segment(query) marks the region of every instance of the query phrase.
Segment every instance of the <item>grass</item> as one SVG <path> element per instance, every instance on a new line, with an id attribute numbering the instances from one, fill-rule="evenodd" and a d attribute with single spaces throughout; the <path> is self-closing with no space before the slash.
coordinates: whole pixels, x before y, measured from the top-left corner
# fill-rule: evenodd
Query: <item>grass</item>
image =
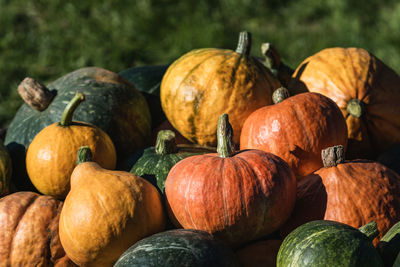
<path id="1" fill-rule="evenodd" d="M 29 76 L 46 83 L 76 69 L 87 66 L 98 66 L 117 72 L 133 66 L 161 64 L 170 62 L 192 49 L 204 47 L 215 47 L 235 49 L 239 31 L 248 30 L 253 34 L 253 55 L 261 56 L 260 49 L 261 42 L 272 42 L 279 49 L 283 59 L 288 65 L 295 67 L 308 56 L 324 48 L 337 46 L 350 47 L 361 47 L 367 49 L 396 71 L 400 70 L 400 4 L 393 0 L 385 1 L 370 0 L 366 2 L 339 0 L 260 1 L 240 0 L 173 1 L 169 0 L 105 1 L 54 1 L 0 0 L 0 126 L 4 127 L 9 123 L 22 101 L 16 91 L 17 85 L 24 77 Z"/>

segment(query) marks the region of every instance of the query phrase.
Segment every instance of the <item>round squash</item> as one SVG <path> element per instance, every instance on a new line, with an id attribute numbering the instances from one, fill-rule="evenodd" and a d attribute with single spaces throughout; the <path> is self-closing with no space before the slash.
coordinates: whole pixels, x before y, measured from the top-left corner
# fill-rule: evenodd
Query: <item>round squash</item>
<path id="1" fill-rule="evenodd" d="M 337 47 L 325 49 L 305 59 L 296 70 L 288 88 L 294 93 L 307 91 L 320 93 L 334 100 L 341 110 L 346 119 L 349 141 L 347 155 L 349 159 L 361 158 L 373 159 L 394 144 L 400 142 L 400 99 L 400 76 L 369 52 L 360 48 L 344 48 Z"/>
<path id="2" fill-rule="evenodd" d="M 215 267 L 224 266 L 229 267 L 240 266 L 238 261 L 235 255 L 231 249 L 208 233 L 203 231 L 190 229 L 176 229 L 156 234 L 141 240 L 136 243 L 125 252 L 121 256 L 114 266 L 115 267 L 145 266 L 152 267 L 164 266 L 165 267 L 173 267 L 178 266 L 185 267 L 204 266 Z"/>
<path id="3" fill-rule="evenodd" d="M 162 107 L 169 121 L 183 136 L 192 142 L 208 146 L 216 146 L 216 127 L 219 115 L 225 113 L 229 114 L 234 133 L 234 141 L 238 145 L 241 129 L 244 121 L 251 112 L 263 106 L 271 104 L 271 93 L 280 86 L 279 82 L 261 62 L 249 55 L 251 45 L 249 32 L 241 32 L 236 51 L 225 49 L 207 48 L 194 50 L 182 56 L 170 65 L 162 80 L 160 92 Z"/>
<path id="4" fill-rule="evenodd" d="M 233 131 L 228 121 L 228 115 L 223 113 L 218 122 L 218 154 L 206 154 L 189 157 L 182 160 L 173 166 L 168 175 L 165 185 L 165 191 L 169 213 L 172 222 L 186 229 L 197 229 L 206 231 L 233 246 L 237 246 L 246 242 L 257 239 L 275 231 L 282 225 L 289 216 L 294 205 L 296 190 L 296 179 L 287 163 L 275 155 L 259 150 L 247 150 L 234 152 Z"/>
<path id="5" fill-rule="evenodd" d="M 94 155 L 94 160 L 106 169 L 114 169 L 116 164 L 116 152 L 113 143 L 108 135 L 101 129 L 91 124 L 82 122 L 73 122 L 72 119 L 75 110 L 78 106 L 85 98 L 82 93 L 77 93 L 67 105 L 61 118 L 60 122 L 54 123 L 41 130 L 35 137 L 29 146 L 26 155 L 26 166 L 29 177 L 34 185 L 41 193 L 53 196 L 57 198 L 64 199 L 69 191 L 70 187 L 70 177 L 73 170 L 76 165 L 75 155 L 77 150 L 84 145 L 91 147 Z"/>
<path id="6" fill-rule="evenodd" d="M 159 132 L 155 147 L 152 147 L 145 149 L 141 157 L 137 161 L 133 163 L 130 172 L 134 174 L 142 177 L 149 181 L 154 185 L 157 186 L 160 191 L 164 193 L 165 181 L 170 170 L 175 164 L 181 160 L 190 156 L 208 153 L 216 152 L 215 148 L 192 145 L 176 145 L 174 132 L 167 130 L 163 130 Z"/>
<path id="7" fill-rule="evenodd" d="M 54 266 L 59 267 L 76 266 L 65 254 L 60 242 L 58 233 L 59 225 L 59 218 L 63 203 L 49 196 L 42 196 L 33 192 L 16 192 L 0 199 L 0 261 L 2 266 Z"/>
<path id="8" fill-rule="evenodd" d="M 0 142 L 0 197 L 4 196 L 10 192 L 10 182 L 12 171 L 12 164 L 10 156 L 7 149 L 4 145 L 3 142 Z"/>
<path id="9" fill-rule="evenodd" d="M 145 180 L 128 172 L 107 170 L 91 160 L 91 151 L 89 147 L 81 147 L 78 152 L 78 159 L 77 164 L 71 176 L 71 189 L 66 198 L 61 212 L 59 229 L 60 239 L 66 253 L 72 261 L 79 265 L 88 266 L 112 266 L 118 259 L 122 253 L 139 240 L 147 236 L 163 231 L 165 223 L 165 217 L 160 195 L 155 187 Z"/>
<path id="10" fill-rule="evenodd" d="M 160 95 L 160 87 L 163 76 L 169 66 L 170 65 L 158 65 L 154 66 L 145 66 L 133 67 L 120 72 L 119 74 L 133 84 L 142 94 L 145 98 L 149 107 L 152 120 L 152 129 L 155 129 L 160 123 L 166 119 L 166 117 L 163 111 L 161 106 Z"/>
<path id="11" fill-rule="evenodd" d="M 86 95 L 86 101 L 79 106 L 74 115 L 74 119 L 92 124 L 100 128 L 110 136 L 115 146 L 119 160 L 149 145 L 151 133 L 151 119 L 149 109 L 145 99 L 139 91 L 128 81 L 116 73 L 97 67 L 87 67 L 72 72 L 63 76 L 51 83 L 47 87 L 32 79 L 25 79 L 20 85 L 18 89 L 26 102 L 20 107 L 8 128 L 5 140 L 5 144 L 9 150 L 12 159 L 13 169 L 13 180 L 18 190 L 33 190 L 26 172 L 25 166 L 26 150 L 36 134 L 49 125 L 59 121 L 66 104 L 78 91 Z"/>
<path id="12" fill-rule="evenodd" d="M 272 105 L 263 107 L 253 112 L 246 120 L 243 126 L 240 138 L 240 149 L 259 149 L 277 155 L 287 162 L 295 174 L 299 178 L 305 176 L 322 167 L 323 165 L 320 154 L 322 149 L 335 145 L 347 143 L 347 129 L 345 121 L 338 107 L 332 100 L 318 93 L 305 93 L 292 96 L 279 103 Z"/>
<path id="13" fill-rule="evenodd" d="M 283 235 L 289 232 L 293 229 L 309 221 L 319 219 L 332 220 L 344 223 L 354 227 L 359 227 L 370 221 L 376 221 L 380 234 L 373 242 L 375 246 L 385 233 L 396 223 L 400 220 L 400 176 L 390 169 L 379 163 L 367 160 L 358 160 L 344 161 L 344 152 L 342 146 L 336 146 L 324 150 L 323 155 L 325 167 L 304 178 L 304 182 L 299 184 L 296 203 L 293 213 L 282 228 Z"/>
<path id="14" fill-rule="evenodd" d="M 277 267 L 302 266 L 301 267 L 328 266 L 377 267 L 384 266 L 381 257 L 370 241 L 369 237 L 359 230 L 348 225 L 333 221 L 321 220 L 317 220 L 305 224 L 297 228 L 284 239 L 277 256 Z"/>

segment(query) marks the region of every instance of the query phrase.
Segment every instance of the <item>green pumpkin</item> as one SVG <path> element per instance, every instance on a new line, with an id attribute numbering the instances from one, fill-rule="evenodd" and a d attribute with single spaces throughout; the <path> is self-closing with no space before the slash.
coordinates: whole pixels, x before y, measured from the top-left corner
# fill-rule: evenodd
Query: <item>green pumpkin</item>
<path id="1" fill-rule="evenodd" d="M 10 182 L 12 170 L 12 166 L 11 159 L 6 147 L 4 146 L 3 142 L 0 142 L 0 197 L 1 197 L 9 193 L 10 189 Z"/>
<path id="2" fill-rule="evenodd" d="M 366 236 L 368 231 L 364 232 L 345 224 L 337 222 L 324 220 L 317 220 L 302 225 L 290 233 L 284 240 L 279 250 L 277 258 L 277 267 L 300 266 L 339 266 L 344 267 L 348 266 L 357 267 L 375 267 L 384 266 L 381 258 L 378 252 L 372 244 L 373 235 Z"/>
<path id="3" fill-rule="evenodd" d="M 115 263 L 114 267 L 143 266 L 154 267 L 158 266 L 169 267 L 174 267 L 178 266 L 185 267 L 200 267 L 205 266 L 210 267 L 239 266 L 239 262 L 232 250 L 224 244 L 217 240 L 210 234 L 204 231 L 188 229 L 177 229 L 163 232 L 156 234 L 141 240 L 136 243 L 120 256 L 119 260 Z"/>
<path id="4" fill-rule="evenodd" d="M 47 126 L 58 121 L 68 101 L 78 92 L 82 92 L 86 97 L 86 101 L 79 106 L 74 114 L 74 120 L 91 123 L 105 131 L 111 138 L 115 146 L 120 160 L 136 151 L 145 147 L 149 144 L 151 136 L 151 119 L 149 109 L 144 97 L 131 83 L 121 76 L 113 72 L 97 67 L 79 69 L 64 76 L 51 83 L 46 87 L 35 82 L 23 82 L 19 87 L 20 94 L 30 96 L 34 94 L 40 96 L 39 100 L 33 99 L 27 99 L 29 104 L 25 103 L 20 107 L 8 128 L 5 141 L 12 158 L 14 170 L 20 170 L 13 175 L 13 180 L 17 188 L 24 190 L 33 188 L 26 179 L 25 162 L 25 151 L 37 133 Z"/>
<path id="5" fill-rule="evenodd" d="M 164 187 L 165 181 L 170 170 L 176 163 L 185 158 L 190 156 L 208 153 L 215 153 L 217 149 L 210 147 L 204 147 L 196 145 L 176 145 L 174 132 L 170 130 L 163 130 L 158 133 L 155 147 L 150 147 L 144 150 L 140 157 L 134 156 L 128 165 L 132 166 L 130 172 L 144 178 L 149 181 L 154 185 L 162 192 L 164 191 Z"/>
<path id="6" fill-rule="evenodd" d="M 385 264 L 385 266 L 393 266 L 393 264 L 396 259 L 396 258 L 400 251 L 400 222 L 398 222 L 390 228 L 387 233 L 383 236 L 379 242 L 378 247 L 381 256 Z"/>
<path id="7" fill-rule="evenodd" d="M 157 65 L 155 66 L 147 66 L 133 67 L 125 70 L 119 73 L 119 74 L 125 78 L 130 82 L 142 93 L 146 100 L 150 109 L 152 120 L 152 129 L 158 126 L 162 121 L 166 120 L 166 117 L 161 107 L 160 94 L 160 85 L 164 74 L 169 66 L 170 65 Z"/>

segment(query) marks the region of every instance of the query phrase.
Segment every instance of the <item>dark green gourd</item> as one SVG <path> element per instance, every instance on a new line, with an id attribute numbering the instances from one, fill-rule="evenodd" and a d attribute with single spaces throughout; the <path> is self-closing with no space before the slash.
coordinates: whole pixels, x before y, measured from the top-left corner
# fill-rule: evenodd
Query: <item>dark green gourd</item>
<path id="1" fill-rule="evenodd" d="M 64 76 L 51 83 L 47 87 L 29 78 L 25 79 L 21 84 L 18 89 L 25 102 L 19 109 L 9 126 L 6 134 L 5 143 L 11 154 L 14 172 L 13 179 L 18 189 L 30 189 L 29 182 L 26 178 L 25 163 L 25 152 L 35 135 L 45 127 L 59 120 L 67 103 L 76 92 L 81 92 L 85 94 L 87 100 L 79 106 L 74 114 L 74 120 L 87 122 L 96 125 L 107 133 L 111 138 L 116 148 L 119 160 L 145 147 L 149 144 L 151 133 L 151 119 L 149 109 L 144 97 L 133 85 L 124 78 L 116 73 L 97 67 L 79 69 Z"/>
<path id="2" fill-rule="evenodd" d="M 284 240 L 279 250 L 277 258 L 277 267 L 301 266 L 304 267 L 310 266 L 315 267 L 315 266 L 368 267 L 375 267 L 384 266 L 383 262 L 377 250 L 372 244 L 371 240 L 378 234 L 376 224 L 370 225 L 369 223 L 364 229 L 360 228 L 360 230 L 338 222 L 323 220 L 317 220 L 302 225 L 290 233 Z"/>
<path id="3" fill-rule="evenodd" d="M 176 163 L 185 158 L 190 156 L 208 153 L 215 153 L 217 149 L 210 147 L 206 147 L 195 145 L 176 145 L 175 140 L 175 133 L 170 130 L 162 130 L 158 133 L 155 147 L 150 147 L 144 150 L 142 155 L 139 157 L 132 157 L 132 162 L 128 163 L 126 167 L 132 166 L 130 172 L 142 177 L 151 182 L 152 184 L 157 186 L 161 192 L 163 192 L 165 181 L 170 170 Z"/>
<path id="4" fill-rule="evenodd" d="M 239 266 L 239 262 L 232 250 L 224 244 L 217 240 L 210 234 L 204 231 L 188 229 L 176 229 L 159 233 L 146 238 L 139 241 L 125 252 L 121 256 L 114 266 L 115 267 L 141 266 L 154 267 L 158 266 L 169 267 L 174 267 L 178 266 L 183 267 L 222 267 Z"/>
<path id="5" fill-rule="evenodd" d="M 145 66 L 133 67 L 120 72 L 119 74 L 125 78 L 130 82 L 142 93 L 146 100 L 149 106 L 152 119 L 152 129 L 158 126 L 162 121 L 166 120 L 166 117 L 161 107 L 160 94 L 160 85 L 164 74 L 169 66 L 170 65 L 158 65 L 154 66 Z"/>
<path id="6" fill-rule="evenodd" d="M 400 222 L 397 222 L 396 224 L 392 226 L 380 240 L 378 244 L 378 248 L 381 256 L 385 264 L 385 266 L 393 266 L 397 256 L 400 252 Z M 399 263 L 400 265 L 400 260 Z"/>

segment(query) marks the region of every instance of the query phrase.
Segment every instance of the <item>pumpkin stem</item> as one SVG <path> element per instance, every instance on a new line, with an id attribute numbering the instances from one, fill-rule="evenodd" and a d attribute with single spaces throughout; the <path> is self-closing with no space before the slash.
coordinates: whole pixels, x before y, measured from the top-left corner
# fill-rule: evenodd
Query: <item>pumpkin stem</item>
<path id="1" fill-rule="evenodd" d="M 374 221 L 372 221 L 368 223 L 367 224 L 360 227 L 359 230 L 368 237 L 371 241 L 379 235 L 379 231 L 377 225 L 378 224 Z"/>
<path id="2" fill-rule="evenodd" d="M 77 92 L 76 94 L 67 105 L 64 110 L 62 114 L 62 116 L 59 125 L 63 126 L 67 126 L 71 125 L 74 112 L 80 103 L 84 101 L 85 99 L 85 97 L 83 93 Z"/>
<path id="3" fill-rule="evenodd" d="M 337 166 L 337 164 L 343 163 L 345 160 L 345 156 L 344 149 L 343 145 L 339 145 L 331 147 L 322 150 L 321 154 L 324 167 L 328 168 L 330 167 Z"/>
<path id="4" fill-rule="evenodd" d="M 237 44 L 236 52 L 241 54 L 245 56 L 249 56 L 250 55 L 251 45 L 251 36 L 250 32 L 244 31 L 242 32 L 240 32 L 239 37 L 238 46 Z"/>
<path id="5" fill-rule="evenodd" d="M 92 154 L 91 150 L 89 146 L 81 146 L 78 151 L 77 154 L 77 165 L 78 165 L 85 162 L 91 162 L 92 160 Z"/>
<path id="6" fill-rule="evenodd" d="M 161 155 L 176 153 L 178 150 L 175 139 L 175 134 L 173 131 L 169 130 L 160 130 L 157 135 L 156 145 L 155 146 L 155 150 L 156 154 Z"/>
<path id="7" fill-rule="evenodd" d="M 346 109 L 349 114 L 357 118 L 359 118 L 364 114 L 365 108 L 365 103 L 362 101 L 358 99 L 352 99 L 347 103 L 347 107 Z"/>
<path id="8" fill-rule="evenodd" d="M 290 95 L 289 90 L 284 87 L 281 87 L 277 89 L 273 92 L 272 99 L 273 103 L 276 104 L 281 102 L 291 96 Z"/>
<path id="9" fill-rule="evenodd" d="M 44 85 L 30 77 L 26 77 L 19 85 L 17 90 L 19 94 L 26 104 L 27 103 L 33 110 L 41 111 L 45 110 L 49 106 L 53 99 L 55 95 Z"/>
<path id="10" fill-rule="evenodd" d="M 223 114 L 219 117 L 218 121 L 217 130 L 217 152 L 220 157 L 225 158 L 230 157 L 234 154 L 235 150 L 235 145 L 233 141 L 233 130 L 231 125 L 229 122 L 228 114 Z"/>
<path id="11" fill-rule="evenodd" d="M 277 49 L 270 43 L 263 43 L 261 46 L 261 51 L 264 56 L 265 56 L 265 60 L 263 63 L 270 71 L 281 83 L 283 86 L 287 87 L 291 78 L 291 77 L 294 72 L 294 70 L 282 62 L 281 59 L 280 55 Z"/>

